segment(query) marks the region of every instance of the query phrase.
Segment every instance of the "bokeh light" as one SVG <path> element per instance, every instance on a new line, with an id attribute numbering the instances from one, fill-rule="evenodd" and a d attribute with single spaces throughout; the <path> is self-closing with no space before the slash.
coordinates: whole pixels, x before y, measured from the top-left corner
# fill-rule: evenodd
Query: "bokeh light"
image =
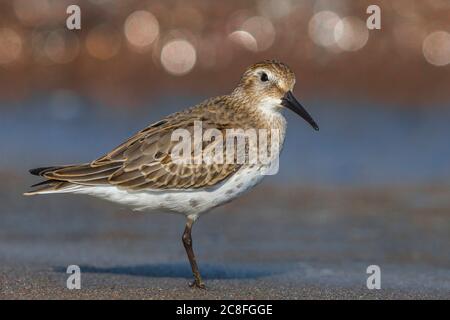
<path id="1" fill-rule="evenodd" d="M 231 1 L 205 3 L 201 0 L 183 1 L 88 0 L 84 1 L 54 0 L 0 0 L 0 68 L 3 72 L 4 96 L 24 94 L 33 88 L 35 78 L 40 91 L 60 83 L 91 95 L 106 91 L 120 83 L 122 87 L 113 94 L 118 96 L 122 90 L 133 90 L 133 99 L 144 99 L 149 91 L 158 92 L 158 80 L 171 75 L 189 74 L 192 87 L 224 86 L 247 65 L 263 59 L 279 59 L 286 62 L 295 70 L 301 69 L 305 78 L 312 77 L 311 87 L 320 85 L 315 76 L 319 69 L 334 86 L 336 69 L 351 68 L 346 87 L 338 89 L 343 92 L 352 86 L 364 86 L 356 80 L 360 67 L 369 72 L 379 72 L 379 66 L 385 66 L 387 57 L 400 56 L 401 60 L 384 68 L 384 73 L 397 75 L 403 81 L 395 95 L 408 91 L 404 100 L 412 99 L 409 91 L 410 87 L 434 88 L 424 77 L 445 78 L 446 69 L 434 66 L 449 66 L 448 34 L 450 33 L 448 16 L 449 0 L 400 0 L 396 1 L 380 0 L 378 4 L 382 10 L 381 30 L 368 30 L 365 25 L 367 4 L 345 0 L 250 0 L 241 5 Z M 81 8 L 81 30 L 66 30 L 65 23 L 67 18 L 66 7 L 71 4 L 78 4 Z M 376 82 L 375 77 L 367 80 L 372 85 L 364 90 L 375 95 L 385 94 L 385 83 Z M 207 73 L 213 77 L 220 73 L 222 81 L 212 84 L 207 79 Z M 97 73 L 111 72 L 115 74 L 102 79 L 91 76 Z M 172 49 L 180 44 L 187 52 L 186 57 Z M 425 97 L 414 101 L 425 101 Z"/>
<path id="2" fill-rule="evenodd" d="M 335 27 L 334 32 L 334 37 L 337 44 L 340 48 L 346 51 L 356 51 L 360 49 L 365 46 L 367 42 L 369 37 L 369 33 L 366 24 L 360 19 L 356 17 L 345 17 L 338 22 Z"/>
<path id="3" fill-rule="evenodd" d="M 428 35 L 423 42 L 422 52 L 425 58 L 430 64 L 437 66 L 444 66 L 450 63 L 450 33 L 443 31 L 435 31 Z"/>
<path id="4" fill-rule="evenodd" d="M 157 20 L 151 12 L 139 10 L 134 12 L 128 16 L 125 22 L 124 29 L 124 33 L 126 38 L 131 45 L 138 51 L 145 51 L 155 40 L 159 34 L 159 24 Z"/>
<path id="5" fill-rule="evenodd" d="M 8 64 L 18 59 L 22 51 L 22 40 L 19 34 L 13 30 L 9 28 L 0 28 L 0 64 Z"/>
<path id="6" fill-rule="evenodd" d="M 196 62 L 197 57 L 195 48 L 191 43 L 186 40 L 182 39 L 177 39 L 169 42 L 164 45 L 161 51 L 161 62 L 165 70 L 174 75 L 183 75 L 189 73 L 193 68 Z"/>
<path id="7" fill-rule="evenodd" d="M 50 4 L 48 0 L 31 0 L 33 1 L 25 0 L 13 0 L 13 8 L 15 13 L 17 17 L 24 25 L 33 26 L 39 25 L 45 22 L 46 19 L 50 12 Z"/>
<path id="8" fill-rule="evenodd" d="M 67 30 L 62 29 L 53 31 L 49 34 L 45 42 L 44 49 L 47 56 L 52 62 L 57 63 L 68 63 L 75 59 L 79 52 L 79 44 L 78 37 L 74 33 Z"/>
<path id="9" fill-rule="evenodd" d="M 86 39 L 86 48 L 90 55 L 96 58 L 101 60 L 105 60 L 109 59 L 113 57 L 119 52 L 121 46 L 121 42 L 120 35 L 116 31 L 116 30 L 109 26 L 102 24 L 93 28 L 89 33 Z"/>
<path id="10" fill-rule="evenodd" d="M 258 49 L 257 42 L 253 35 L 246 31 L 239 30 L 231 33 L 228 37 L 231 41 L 246 49 L 250 51 L 256 52 Z"/>
<path id="11" fill-rule="evenodd" d="M 241 29 L 247 32 L 253 36 L 256 41 L 258 51 L 265 51 L 271 47 L 275 39 L 275 30 L 273 25 L 271 21 L 264 17 L 259 16 L 255 16 L 248 19 L 243 23 Z"/>
<path id="12" fill-rule="evenodd" d="M 309 22 L 308 29 L 310 38 L 318 45 L 324 47 L 330 47 L 336 43 L 334 32 L 336 26 L 340 20 L 339 16 L 335 13 L 331 11 L 320 11 L 313 16 Z"/>

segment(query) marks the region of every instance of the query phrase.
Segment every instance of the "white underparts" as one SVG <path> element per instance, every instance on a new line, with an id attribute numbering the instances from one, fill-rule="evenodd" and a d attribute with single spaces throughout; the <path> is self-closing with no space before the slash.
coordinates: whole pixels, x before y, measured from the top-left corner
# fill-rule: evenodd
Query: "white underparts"
<path id="1" fill-rule="evenodd" d="M 72 192 L 74 193 L 91 195 L 125 205 L 130 206 L 139 211 L 160 209 L 184 214 L 194 218 L 210 209 L 230 201 L 254 186 L 262 180 L 265 168 L 254 166 L 252 167 L 243 167 L 231 177 L 222 183 L 207 189 L 173 190 L 149 191 L 151 190 L 139 191 L 131 191 L 119 188 L 115 186 L 86 186 Z"/>
<path id="2" fill-rule="evenodd" d="M 261 101 L 258 105 L 258 109 L 264 113 L 266 115 L 270 117 L 279 115 L 282 108 L 281 104 L 281 100 L 276 98 L 269 97 L 261 100 Z"/>

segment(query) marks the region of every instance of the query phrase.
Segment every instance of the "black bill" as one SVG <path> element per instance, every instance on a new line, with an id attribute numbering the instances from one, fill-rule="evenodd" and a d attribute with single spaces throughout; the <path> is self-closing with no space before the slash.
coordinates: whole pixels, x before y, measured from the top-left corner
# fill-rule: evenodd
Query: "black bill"
<path id="1" fill-rule="evenodd" d="M 284 96 L 282 99 L 281 105 L 295 112 L 296 113 L 309 123 L 314 129 L 318 131 L 319 129 L 318 125 L 316 123 L 310 115 L 306 110 L 297 100 L 294 96 L 291 91 L 288 91 Z"/>

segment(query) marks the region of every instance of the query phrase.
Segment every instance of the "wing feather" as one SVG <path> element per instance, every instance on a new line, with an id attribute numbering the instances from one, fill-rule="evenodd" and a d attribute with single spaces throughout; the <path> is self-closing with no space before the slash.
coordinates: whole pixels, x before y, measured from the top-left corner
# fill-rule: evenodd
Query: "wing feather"
<path id="1" fill-rule="evenodd" d="M 112 151 L 88 164 L 58 168 L 54 170 L 44 171 L 43 176 L 50 180 L 63 181 L 84 185 L 113 185 L 134 190 L 149 189 L 153 190 L 168 189 L 188 189 L 212 186 L 228 178 L 240 168 L 240 164 L 197 163 L 183 164 L 172 161 L 171 152 L 178 141 L 171 141 L 173 131 L 182 127 L 193 133 L 194 121 L 202 121 L 203 129 L 215 128 L 222 132 L 224 138 L 226 129 L 233 128 L 239 125 L 239 121 L 243 119 L 242 115 L 230 116 L 230 112 L 226 112 L 227 117 L 222 116 L 221 108 L 225 107 L 220 97 L 195 107 L 169 116 L 163 120 L 153 124 L 142 130 Z M 203 153 L 210 153 L 219 142 L 214 140 L 210 142 L 203 142 L 202 147 Z M 225 161 L 226 144 L 223 144 L 223 158 Z M 245 126 L 244 122 L 241 126 Z"/>

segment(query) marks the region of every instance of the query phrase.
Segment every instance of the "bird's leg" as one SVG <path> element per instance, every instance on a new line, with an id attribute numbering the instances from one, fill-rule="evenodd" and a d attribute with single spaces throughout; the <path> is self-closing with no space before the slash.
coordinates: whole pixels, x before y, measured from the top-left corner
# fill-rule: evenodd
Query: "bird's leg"
<path id="1" fill-rule="evenodd" d="M 197 264 L 192 246 L 192 242 L 191 231 L 194 220 L 190 218 L 188 218 L 182 238 L 183 243 L 193 272 L 194 280 L 189 286 L 194 287 L 205 289 L 205 286 L 202 280 Z"/>

